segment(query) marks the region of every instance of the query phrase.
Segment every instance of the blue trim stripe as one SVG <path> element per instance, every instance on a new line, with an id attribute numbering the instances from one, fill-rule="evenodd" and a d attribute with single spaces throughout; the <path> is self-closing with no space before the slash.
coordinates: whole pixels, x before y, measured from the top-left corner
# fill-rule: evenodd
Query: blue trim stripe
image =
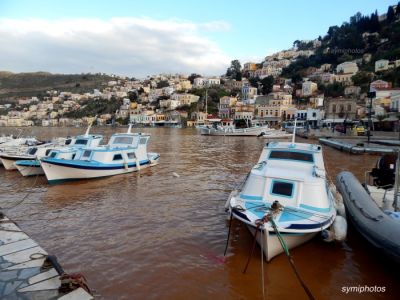
<path id="1" fill-rule="evenodd" d="M 91 162 L 75 160 L 68 160 L 70 161 L 65 160 L 65 161 L 57 159 L 45 158 L 47 159 L 42 159 L 43 162 L 55 165 L 59 165 L 60 166 L 80 169 L 97 170 L 107 170 L 124 169 L 126 165 L 122 164 L 116 164 L 108 165 L 95 162 L 95 163 Z M 150 163 L 150 160 L 144 160 L 139 162 L 140 165 L 145 165 Z M 128 164 L 128 168 L 135 167 L 136 167 L 136 163 L 130 163 L 132 164 Z"/>
<path id="2" fill-rule="evenodd" d="M 329 212 L 331 209 L 330 207 L 326 208 L 322 208 L 311 206 L 304 204 L 300 204 L 300 208 L 301 208 L 314 211 L 318 212 L 325 213 Z"/>
<path id="3" fill-rule="evenodd" d="M 288 229 L 299 229 L 297 230 L 304 229 L 311 229 L 320 228 L 330 223 L 331 222 L 331 218 L 329 218 L 329 219 L 321 223 L 309 224 L 292 224 L 288 227 L 285 228 Z"/>
<path id="4" fill-rule="evenodd" d="M 33 167 L 40 167 L 40 162 L 37 160 L 17 160 L 15 164 L 20 166 Z"/>
<path id="5" fill-rule="evenodd" d="M 264 198 L 260 196 L 255 196 L 240 194 L 240 198 L 250 200 L 261 200 Z"/>

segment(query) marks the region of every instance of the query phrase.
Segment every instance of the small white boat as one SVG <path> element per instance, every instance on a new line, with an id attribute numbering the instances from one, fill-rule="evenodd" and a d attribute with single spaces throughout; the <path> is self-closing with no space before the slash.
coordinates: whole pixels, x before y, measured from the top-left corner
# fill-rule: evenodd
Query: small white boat
<path id="1" fill-rule="evenodd" d="M 201 134 L 204 135 L 228 136 L 258 136 L 271 130 L 267 125 L 265 126 L 257 126 L 245 128 L 237 128 L 233 126 L 216 126 L 212 125 L 214 126 L 208 126 L 201 128 Z"/>
<path id="2" fill-rule="evenodd" d="M 291 142 L 275 142 L 267 143 L 262 152 L 258 162 L 249 173 L 242 188 L 232 193 L 227 202 L 227 206 L 233 217 L 246 224 L 253 235 L 260 233 L 256 237 L 268 261 L 284 251 L 279 239 L 282 235 L 288 249 L 293 248 L 302 244 L 313 238 L 316 234 L 331 226 L 336 216 L 335 199 L 327 184 L 321 146 L 312 144 L 298 143 Z M 277 226 L 274 229 L 273 223 Z"/>
<path id="3" fill-rule="evenodd" d="M 34 149 L 38 150 L 29 156 L 21 157 L 15 162 L 15 166 L 23 176 L 45 175 L 40 163 L 40 158 L 48 156 L 53 156 L 58 155 L 58 158 L 63 159 L 73 159 L 73 156 L 80 148 L 97 147 L 101 142 L 104 136 L 100 135 L 90 135 L 89 132 L 91 128 L 91 123 L 87 129 L 86 134 L 75 137 L 69 137 L 65 139 L 63 138 L 55 140 L 54 142 L 47 147 L 33 148 L 29 151 L 35 151 Z"/>
<path id="4" fill-rule="evenodd" d="M 80 149 L 69 159 L 64 159 L 59 156 L 60 152 L 54 151 L 47 157 L 41 159 L 41 165 L 50 184 L 70 180 L 95 178 L 127 173 L 140 170 L 147 167 L 156 165 L 160 157 L 159 153 L 147 153 L 147 145 L 150 135 L 138 133 L 131 133 L 131 124 L 127 133 L 120 133 L 112 135 L 109 142 L 106 146 L 102 146 Z"/>
<path id="5" fill-rule="evenodd" d="M 38 155 L 43 156 L 49 153 L 53 148 L 52 149 L 53 145 L 52 143 L 49 143 L 38 146 L 28 147 L 29 148 L 25 151 L 17 153 L 1 153 L 0 156 L 1 161 L 3 165 L 6 170 L 17 170 L 16 161 L 23 160 L 35 160 Z"/>
<path id="6" fill-rule="evenodd" d="M 287 139 L 292 137 L 292 134 L 285 132 L 287 131 L 277 130 L 270 130 L 263 133 L 259 136 L 266 139 Z"/>

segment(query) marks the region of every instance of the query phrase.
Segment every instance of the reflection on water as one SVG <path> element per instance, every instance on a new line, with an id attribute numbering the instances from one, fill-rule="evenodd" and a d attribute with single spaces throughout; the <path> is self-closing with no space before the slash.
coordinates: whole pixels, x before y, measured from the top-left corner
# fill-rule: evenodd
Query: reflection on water
<path id="1" fill-rule="evenodd" d="M 245 227 L 238 222 L 234 222 L 227 259 L 222 258 L 227 232 L 227 224 L 224 204 L 229 194 L 243 179 L 257 159 L 263 146 L 264 140 L 250 137 L 224 137 L 200 136 L 192 129 L 143 129 L 151 135 L 149 150 L 159 152 L 161 156 L 160 165 L 139 172 L 101 179 L 87 180 L 49 186 L 44 178 L 23 178 L 16 172 L 6 172 L 0 168 L 0 180 L 1 206 L 8 206 L 19 201 L 30 190 L 30 194 L 24 203 L 6 212 L 12 217 L 50 253 L 56 254 L 67 271 L 84 273 L 92 287 L 105 299 L 261 299 L 260 252 L 256 250 L 247 273 L 243 276 L 242 271 L 247 259 L 252 239 Z M 396 299 L 399 282 L 393 268 L 375 251 L 352 230 L 344 244 L 329 244 L 316 239 L 292 251 L 297 267 L 317 299 L 338 299 L 344 297 L 351 299 Z M 274 299 L 306 299 L 285 257 L 281 255 L 265 265 L 265 282 L 267 297 Z M 374 166 L 377 156 L 354 156 L 323 147 L 328 171 L 333 179 L 340 170 L 350 170 L 363 180 L 364 172 Z M 32 134 L 44 139 L 56 136 L 82 134 L 85 129 L 73 128 L 33 128 Z M 342 294 L 341 286 L 355 286 L 359 285 L 386 286 L 387 293 Z M 93 128 L 93 133 L 102 133 L 108 137 L 113 133 L 124 129 L 103 129 Z M 180 177 L 172 176 L 175 171 Z"/>

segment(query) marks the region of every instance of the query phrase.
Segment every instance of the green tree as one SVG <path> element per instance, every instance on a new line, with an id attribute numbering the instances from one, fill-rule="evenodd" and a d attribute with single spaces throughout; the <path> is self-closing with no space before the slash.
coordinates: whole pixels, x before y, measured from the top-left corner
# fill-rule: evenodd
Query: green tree
<path id="1" fill-rule="evenodd" d="M 157 88 L 161 88 L 168 87 L 169 85 L 168 81 L 166 80 L 162 80 L 158 82 L 157 83 Z"/>
<path id="2" fill-rule="evenodd" d="M 395 19 L 395 12 L 392 6 L 391 5 L 388 7 L 387 16 L 387 22 L 390 23 Z"/>
<path id="3" fill-rule="evenodd" d="M 264 77 L 261 81 L 262 87 L 262 93 L 265 95 L 269 94 L 272 90 L 274 82 L 274 80 L 273 76 L 266 76 L 268 77 Z"/>
<path id="4" fill-rule="evenodd" d="M 241 70 L 242 68 L 240 63 L 239 60 L 232 60 L 231 62 L 231 66 L 227 69 L 226 76 L 232 79 L 239 80 L 239 82 L 242 78 L 242 74 Z"/>

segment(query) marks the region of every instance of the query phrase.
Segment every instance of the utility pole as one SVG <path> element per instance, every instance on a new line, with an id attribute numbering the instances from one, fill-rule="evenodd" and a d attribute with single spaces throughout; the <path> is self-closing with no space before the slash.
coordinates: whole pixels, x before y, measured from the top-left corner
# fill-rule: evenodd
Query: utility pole
<path id="1" fill-rule="evenodd" d="M 399 194 L 399 187 L 400 181 L 399 177 L 400 167 L 400 150 L 397 150 L 397 157 L 395 171 L 395 177 L 394 196 L 394 201 L 393 203 L 394 211 L 398 212 L 397 211 L 399 210 L 398 206 Z"/>
<path id="2" fill-rule="evenodd" d="M 368 129 L 367 133 L 368 139 L 368 143 L 370 143 L 371 130 L 371 126 L 372 120 L 371 121 L 372 108 L 372 104 L 373 98 L 377 97 L 376 96 L 376 92 L 374 91 L 370 91 L 368 94 L 369 101 L 368 116 Z"/>

